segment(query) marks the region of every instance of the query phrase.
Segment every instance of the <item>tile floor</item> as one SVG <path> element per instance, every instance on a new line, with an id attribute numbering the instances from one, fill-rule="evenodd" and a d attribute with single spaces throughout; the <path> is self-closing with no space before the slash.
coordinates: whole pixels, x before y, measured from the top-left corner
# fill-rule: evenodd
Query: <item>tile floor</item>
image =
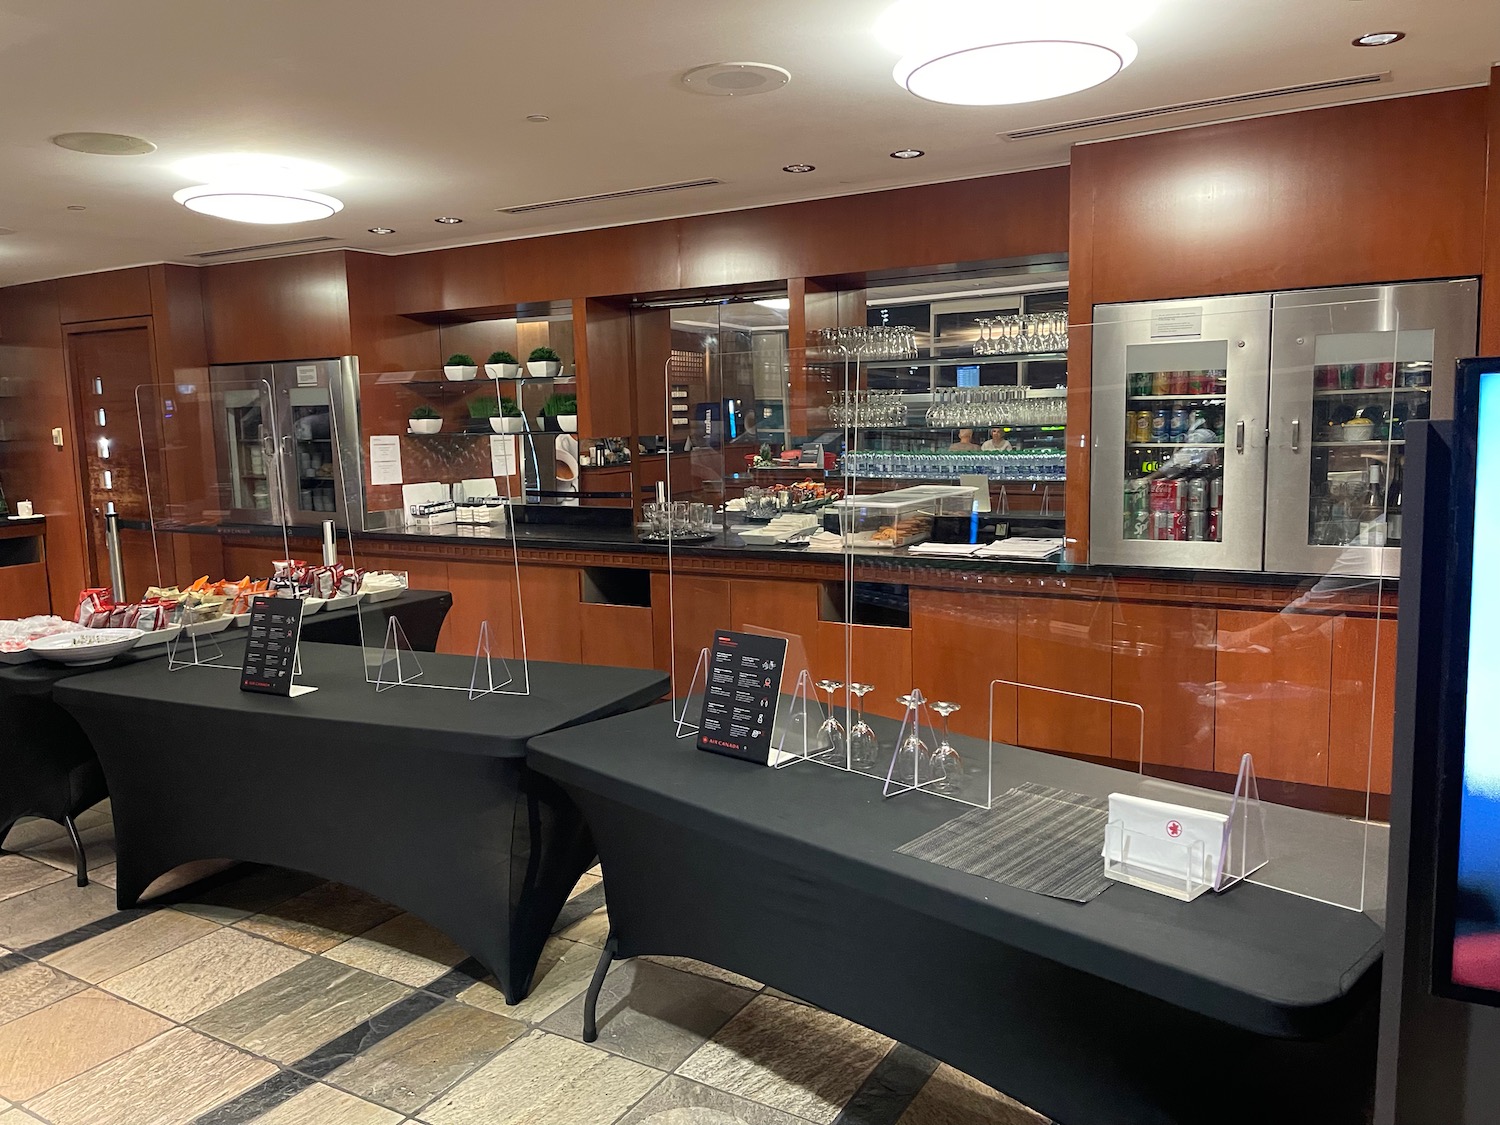
<path id="1" fill-rule="evenodd" d="M 509 1008 L 482 970 L 447 939 L 407 913 L 354 889 L 278 869 L 206 864 L 175 872 L 147 908 L 118 913 L 113 899 L 113 834 L 107 803 L 80 818 L 93 867 L 91 887 L 79 890 L 70 875 L 71 852 L 58 826 L 31 820 L 14 828 L 0 857 L 0 1125 L 513 1125 L 1045 1125 L 1043 1119 L 971 1078 L 902 1045 L 728 971 L 676 958 L 643 958 L 614 965 L 600 1000 L 600 1040 L 581 1043 L 582 998 L 608 930 L 603 884 L 596 873 L 584 876 L 559 921 L 528 1000 Z"/>

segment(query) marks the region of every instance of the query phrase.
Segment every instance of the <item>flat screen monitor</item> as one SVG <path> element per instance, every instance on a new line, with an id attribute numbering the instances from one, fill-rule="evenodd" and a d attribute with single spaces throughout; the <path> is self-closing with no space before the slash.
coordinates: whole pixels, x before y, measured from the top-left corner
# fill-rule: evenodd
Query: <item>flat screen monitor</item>
<path id="1" fill-rule="evenodd" d="M 1459 363 L 1454 425 L 1450 526 L 1437 525 L 1427 534 L 1447 531 L 1452 545 L 1446 575 L 1441 721 L 1437 732 L 1442 744 L 1440 847 L 1433 955 L 1434 991 L 1457 998 L 1500 1006 L 1500 572 L 1500 359 L 1477 359 Z"/>
<path id="2" fill-rule="evenodd" d="M 960 387 L 978 387 L 980 383 L 980 367 L 976 365 L 966 365 L 957 367 L 957 380 L 956 385 Z"/>

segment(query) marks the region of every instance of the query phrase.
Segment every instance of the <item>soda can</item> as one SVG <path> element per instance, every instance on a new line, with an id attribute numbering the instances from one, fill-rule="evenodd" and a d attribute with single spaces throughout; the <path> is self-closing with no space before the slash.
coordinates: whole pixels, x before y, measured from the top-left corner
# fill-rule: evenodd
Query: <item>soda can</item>
<path id="1" fill-rule="evenodd" d="M 1227 370 L 1219 369 L 1205 371 L 1207 392 L 1219 395 L 1227 394 Z"/>
<path id="2" fill-rule="evenodd" d="M 1179 443 L 1185 442 L 1189 424 L 1189 412 L 1185 407 L 1179 406 L 1172 411 L 1170 422 L 1170 442 Z"/>
<path id="3" fill-rule="evenodd" d="M 1174 541 L 1182 542 L 1188 540 L 1189 518 L 1189 513 L 1185 511 L 1179 511 L 1171 513 L 1172 519 L 1172 529 L 1170 538 Z"/>
<path id="4" fill-rule="evenodd" d="M 1394 386 L 1394 363 L 1379 363 L 1371 365 L 1376 371 L 1376 381 L 1374 385 L 1384 389 Z"/>
<path id="5" fill-rule="evenodd" d="M 1380 381 L 1379 369 L 1381 365 L 1377 363 L 1367 363 L 1360 365 L 1360 388 L 1365 389 L 1374 389 L 1380 386 Z"/>
<path id="6" fill-rule="evenodd" d="M 1214 508 L 1209 511 L 1208 516 L 1207 537 L 1208 541 L 1218 542 L 1222 540 L 1221 529 L 1221 509 Z"/>
<path id="7" fill-rule="evenodd" d="M 1187 513 L 1187 540 L 1198 542 L 1205 541 L 1207 534 L 1207 513 L 1201 509 L 1190 509 Z"/>
<path id="8" fill-rule="evenodd" d="M 1144 444 L 1151 442 L 1153 431 L 1153 419 L 1150 411 L 1138 411 L 1135 417 L 1134 440 L 1138 443 Z"/>
<path id="9" fill-rule="evenodd" d="M 1151 374 L 1152 386 L 1151 395 L 1167 395 L 1171 393 L 1171 372 L 1159 371 Z"/>
<path id="10" fill-rule="evenodd" d="M 1355 363 L 1340 364 L 1338 389 L 1348 390 L 1357 389 L 1362 385 L 1363 373 L 1363 365 Z"/>
<path id="11" fill-rule="evenodd" d="M 1186 505 L 1189 511 L 1204 511 L 1208 506 L 1208 492 L 1207 481 L 1202 478 L 1193 478 L 1187 482 Z"/>
<path id="12" fill-rule="evenodd" d="M 1176 511 L 1182 509 L 1182 481 L 1175 479 L 1155 479 L 1150 484 L 1150 508 L 1154 511 Z"/>
<path id="13" fill-rule="evenodd" d="M 1210 480 L 1208 507 L 1216 511 L 1222 508 L 1223 488 L 1223 476 L 1215 476 Z"/>
<path id="14" fill-rule="evenodd" d="M 1166 409 L 1159 409 L 1152 415 L 1151 428 L 1151 441 L 1156 442 L 1168 442 L 1170 438 L 1170 417 Z"/>

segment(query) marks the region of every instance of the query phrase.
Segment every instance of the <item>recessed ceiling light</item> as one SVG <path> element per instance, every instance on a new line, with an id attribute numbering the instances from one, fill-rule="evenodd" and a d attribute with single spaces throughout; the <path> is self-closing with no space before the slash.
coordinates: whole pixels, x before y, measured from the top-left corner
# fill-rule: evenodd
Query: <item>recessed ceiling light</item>
<path id="1" fill-rule="evenodd" d="M 550 117 L 542 114 L 535 114 L 531 115 L 528 115 L 525 120 L 531 123 L 546 123 L 550 121 Z"/>
<path id="2" fill-rule="evenodd" d="M 816 170 L 814 165 L 803 163 L 797 163 L 784 166 L 783 171 L 788 173 L 799 174 L 809 173 Z"/>
<path id="3" fill-rule="evenodd" d="M 122 134 L 91 132 L 73 132 L 56 135 L 51 139 L 54 144 L 65 149 L 89 154 L 119 156 L 148 154 L 156 150 L 156 145 L 141 138 Z"/>
<path id="4" fill-rule="evenodd" d="M 243 185 L 200 185 L 179 190 L 172 198 L 195 212 L 235 221 L 263 224 L 285 224 L 325 219 L 343 209 L 341 200 L 314 192 Z"/>
<path id="5" fill-rule="evenodd" d="M 368 228 L 369 233 L 380 235 L 389 235 L 395 233 L 394 228 L 384 227 L 376 227 L 372 228 Z"/>
<path id="6" fill-rule="evenodd" d="M 85 205 L 67 205 L 66 209 L 72 211 L 83 211 L 87 209 Z"/>
<path id="7" fill-rule="evenodd" d="M 344 181 L 344 175 L 328 165 L 297 158 L 255 153 L 221 153 L 188 158 L 172 164 L 173 170 L 184 178 L 203 184 L 271 184 L 288 187 L 317 189 L 334 186 Z"/>
<path id="8" fill-rule="evenodd" d="M 1383 31 L 1360 36 L 1352 41 L 1352 45 L 1359 47 L 1378 47 L 1392 44 L 1405 38 L 1405 32 L 1389 31 Z"/>
<path id="9" fill-rule="evenodd" d="M 924 151 L 911 148 L 907 148 L 894 151 L 890 155 L 892 158 L 904 160 L 919 158 L 925 155 Z"/>
<path id="10" fill-rule="evenodd" d="M 727 97 L 742 97 L 779 90 L 789 83 L 791 76 L 789 70 L 770 64 L 747 62 L 725 62 L 705 65 L 691 69 L 682 76 L 681 81 L 691 91 L 707 95 Z"/>
<path id="11" fill-rule="evenodd" d="M 434 221 L 440 224 L 451 225 L 462 223 L 464 221 L 462 218 L 447 216 L 435 218 Z"/>

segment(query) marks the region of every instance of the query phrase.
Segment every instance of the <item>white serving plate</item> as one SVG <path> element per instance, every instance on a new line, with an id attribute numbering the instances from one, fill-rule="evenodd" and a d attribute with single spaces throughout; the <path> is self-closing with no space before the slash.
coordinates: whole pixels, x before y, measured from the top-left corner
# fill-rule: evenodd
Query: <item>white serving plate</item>
<path id="1" fill-rule="evenodd" d="M 8 652 L 0 651 L 0 664 L 16 665 L 34 662 L 41 658 L 28 650 L 24 649 L 16 652 Z"/>
<path id="2" fill-rule="evenodd" d="M 143 634 L 141 630 L 124 628 L 102 628 L 40 638 L 29 643 L 28 649 L 47 660 L 68 665 L 92 665 L 103 664 L 134 647 Z"/>
<path id="3" fill-rule="evenodd" d="M 328 599 L 325 608 L 330 611 L 341 609 L 358 602 L 362 596 L 359 592 L 351 595 L 344 595 L 338 596 Z"/>
<path id="4" fill-rule="evenodd" d="M 181 632 L 182 627 L 179 623 L 156 630 L 143 632 L 136 644 L 137 648 L 149 647 L 165 643 L 173 639 Z"/>
<path id="5" fill-rule="evenodd" d="M 303 598 L 303 617 L 317 613 L 328 604 L 328 599 L 311 597 Z"/>
<path id="6" fill-rule="evenodd" d="M 407 588 L 403 586 L 393 587 L 393 588 L 369 592 L 362 594 L 365 599 L 371 603 L 378 603 L 388 601 L 400 596 Z"/>
<path id="7" fill-rule="evenodd" d="M 212 619 L 187 625 L 186 632 L 189 637 L 199 637 L 220 632 L 228 628 L 234 619 L 228 615 L 222 615 Z"/>

